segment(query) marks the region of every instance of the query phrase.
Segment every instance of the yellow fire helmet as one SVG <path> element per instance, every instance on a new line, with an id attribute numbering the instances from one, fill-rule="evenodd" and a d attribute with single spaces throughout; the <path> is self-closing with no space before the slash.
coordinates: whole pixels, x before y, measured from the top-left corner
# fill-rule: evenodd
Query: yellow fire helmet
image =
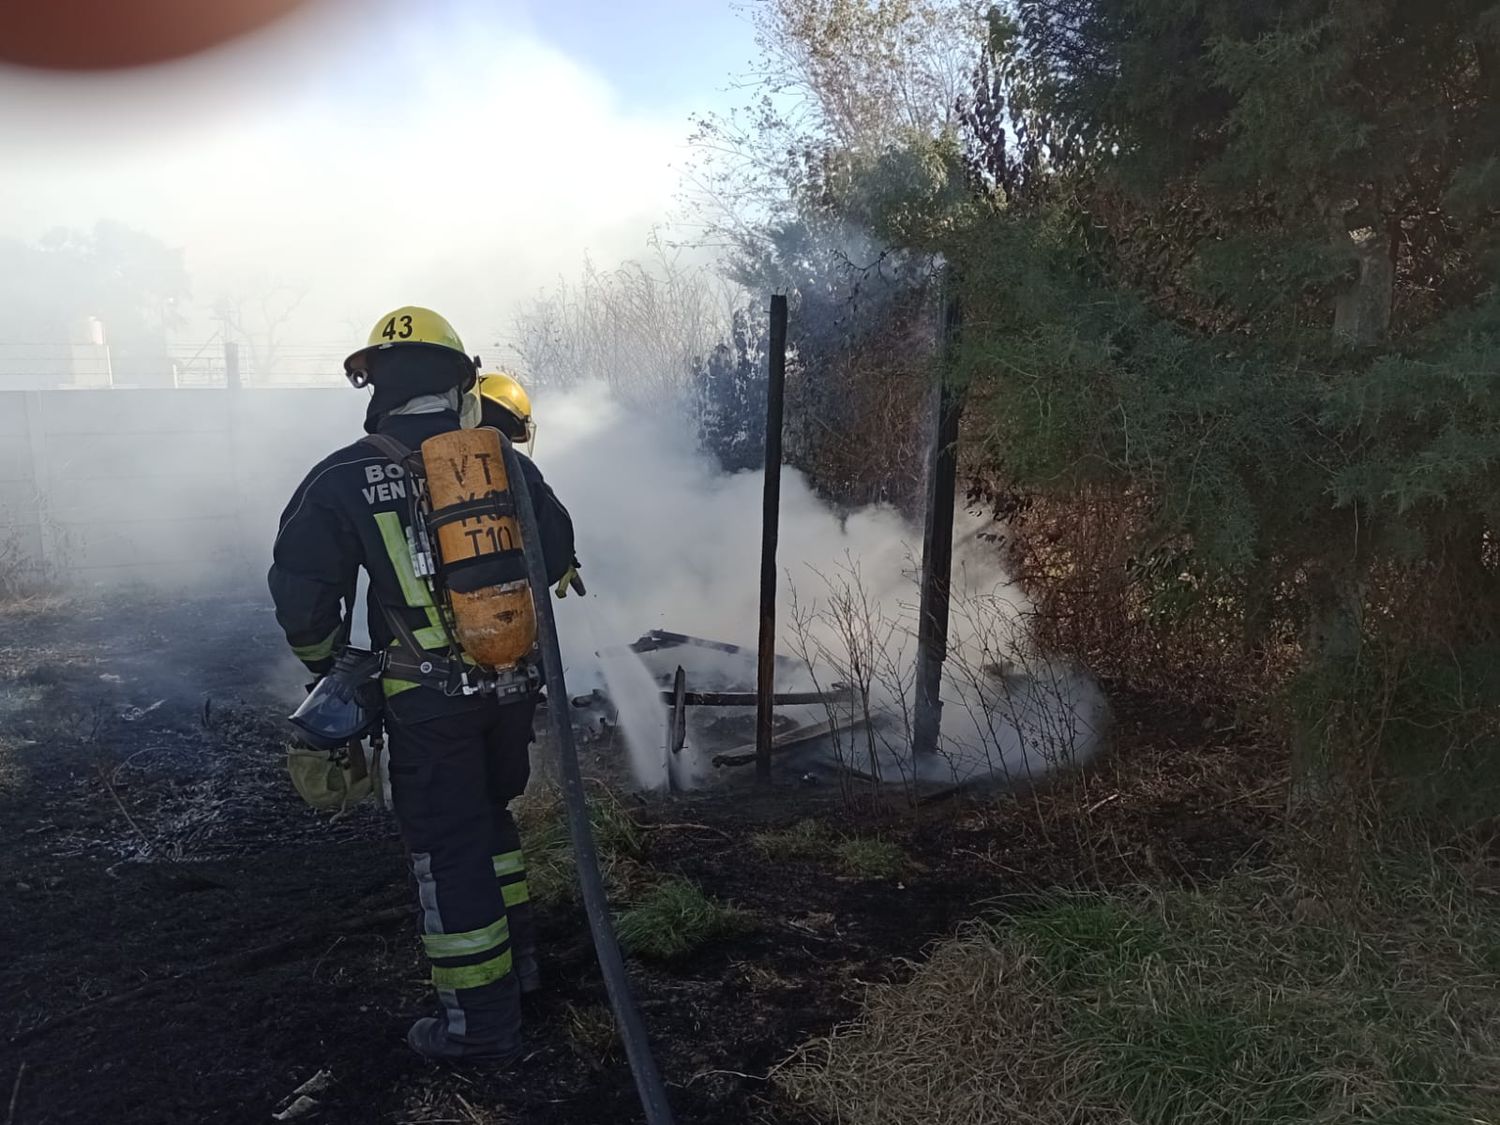
<path id="1" fill-rule="evenodd" d="M 479 377 L 477 390 L 483 404 L 492 404 L 499 408 L 516 421 L 520 436 L 515 433 L 506 433 L 511 439 L 530 443 L 534 440 L 535 432 L 529 397 L 517 379 L 503 372 L 488 372 Z"/>
<path id="2" fill-rule="evenodd" d="M 381 317 L 370 332 L 366 346 L 352 353 L 344 362 L 346 376 L 355 387 L 363 387 L 369 383 L 368 365 L 371 356 L 377 352 L 399 347 L 420 347 L 441 349 L 446 352 L 456 353 L 466 363 L 477 367 L 477 362 L 468 355 L 461 339 L 447 319 L 430 309 L 417 306 L 403 306 Z"/>

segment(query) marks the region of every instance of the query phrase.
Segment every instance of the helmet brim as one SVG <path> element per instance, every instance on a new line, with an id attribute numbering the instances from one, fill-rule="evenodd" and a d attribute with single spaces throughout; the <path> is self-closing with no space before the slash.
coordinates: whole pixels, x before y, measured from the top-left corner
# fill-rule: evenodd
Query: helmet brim
<path id="1" fill-rule="evenodd" d="M 475 358 L 460 350 L 443 345 L 419 341 L 396 341 L 367 346 L 352 353 L 344 360 L 344 373 L 351 383 L 357 387 L 367 386 L 372 380 L 369 368 L 371 357 L 379 353 L 402 349 L 425 349 L 461 360 L 467 371 L 467 377 L 455 385 L 458 390 L 466 392 L 476 384 L 478 365 Z"/>

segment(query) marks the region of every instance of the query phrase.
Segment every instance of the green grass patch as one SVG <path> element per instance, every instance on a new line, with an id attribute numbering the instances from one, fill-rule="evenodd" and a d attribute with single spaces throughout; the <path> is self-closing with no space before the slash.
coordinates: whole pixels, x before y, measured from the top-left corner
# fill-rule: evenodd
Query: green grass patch
<path id="1" fill-rule="evenodd" d="M 909 869 L 909 861 L 907 855 L 901 847 L 891 842 L 873 838 L 853 837 L 841 841 L 835 848 L 841 870 L 848 875 L 863 879 L 881 879 L 898 878 Z"/>
<path id="2" fill-rule="evenodd" d="M 713 940 L 745 929 L 746 920 L 740 912 L 708 896 L 693 881 L 672 876 L 652 886 L 616 918 L 616 928 L 621 947 L 633 955 L 664 961 L 679 959 L 694 952 Z"/>
<path id="3" fill-rule="evenodd" d="M 752 845 L 767 859 L 780 861 L 797 860 L 834 863 L 842 873 L 858 878 L 873 879 L 898 877 L 909 869 L 910 863 L 905 851 L 897 844 L 871 837 L 843 836 L 815 819 L 804 819 L 787 828 L 762 831 L 751 835 Z"/>
<path id="4" fill-rule="evenodd" d="M 970 926 L 939 948 L 908 982 L 872 989 L 858 1022 L 803 1047 L 776 1072 L 776 1080 L 792 1097 L 828 1118 L 854 1125 L 970 1125 L 998 1121 L 1063 1125 L 1083 1120 L 1142 1125 L 1500 1125 L 1500 898 L 1487 891 L 1489 872 L 1457 868 L 1431 855 L 1386 858 L 1357 891 L 1329 897 L 1293 870 L 1241 875 L 1209 889 L 1057 898 L 1020 918 Z"/>
<path id="5" fill-rule="evenodd" d="M 606 790 L 590 796 L 588 803 L 591 828 L 607 893 L 619 911 L 615 923 L 621 947 L 631 954 L 661 960 L 683 958 L 714 939 L 744 929 L 749 922 L 744 914 L 704 894 L 695 883 L 678 877 L 661 878 L 644 863 L 644 843 L 641 828 Z M 527 796 L 518 812 L 533 899 L 546 903 L 573 904 L 578 900 L 576 867 L 565 808 L 556 790 Z M 584 1044 L 604 1037 L 590 1033 L 595 1015 L 586 1012 L 570 1019 L 570 1035 Z"/>
<path id="6" fill-rule="evenodd" d="M 1059 987 L 1082 986 L 1129 972 L 1163 949 L 1166 937 L 1156 918 L 1142 915 L 1131 903 L 1082 896 L 1061 898 L 1010 923 L 1010 935 L 1024 941 Z"/>
<path id="7" fill-rule="evenodd" d="M 751 843 L 765 858 L 776 860 L 807 859 L 814 860 L 826 858 L 834 852 L 839 838 L 821 822 L 811 819 L 805 819 L 787 828 L 761 831 L 751 834 Z"/>

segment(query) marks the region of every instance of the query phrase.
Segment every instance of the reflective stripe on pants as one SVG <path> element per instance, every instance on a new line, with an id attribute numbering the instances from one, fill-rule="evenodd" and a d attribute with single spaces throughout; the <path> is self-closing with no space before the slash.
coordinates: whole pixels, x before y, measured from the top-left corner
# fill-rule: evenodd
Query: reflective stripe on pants
<path id="1" fill-rule="evenodd" d="M 532 953 L 535 949 L 534 925 L 524 855 L 518 846 L 493 856 L 493 866 L 511 922 L 513 946 L 519 953 Z M 507 813 L 505 819 L 508 823 L 500 827 L 499 837 L 519 841 L 519 834 L 512 818 Z"/>

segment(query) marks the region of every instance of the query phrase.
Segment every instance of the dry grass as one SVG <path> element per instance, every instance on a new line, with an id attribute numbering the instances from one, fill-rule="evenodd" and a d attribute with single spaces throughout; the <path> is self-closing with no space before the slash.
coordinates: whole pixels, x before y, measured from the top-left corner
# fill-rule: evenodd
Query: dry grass
<path id="1" fill-rule="evenodd" d="M 772 993 L 783 990 L 800 988 L 798 982 L 780 974 L 771 966 L 753 961 L 735 962 L 735 967 L 739 972 L 747 986 L 753 991 L 763 993 Z"/>
<path id="2" fill-rule="evenodd" d="M 989 928 L 975 925 L 939 947 L 907 984 L 872 987 L 858 1022 L 806 1045 L 774 1074 L 775 1082 L 798 1102 L 840 1123 L 945 1123 L 1052 1122 L 1069 1120 L 1044 1108 L 1064 1052 L 1061 1010 L 1036 984 L 1041 974 L 1030 955 L 1005 943 Z"/>
<path id="3" fill-rule="evenodd" d="M 1023 918 L 995 925 L 974 924 L 937 949 L 906 983 L 872 988 L 859 1020 L 803 1047 L 776 1072 L 775 1081 L 797 1101 L 841 1125 L 985 1125 L 1002 1122 L 1054 1125 L 1323 1125 L 1496 1125 L 1500 1120 L 1500 898 L 1493 890 L 1494 869 L 1464 869 L 1429 855 L 1387 860 L 1356 891 L 1337 898 L 1290 870 L 1237 876 L 1210 890 L 1062 897 Z"/>
<path id="4" fill-rule="evenodd" d="M 541 787 L 519 802 L 516 814 L 521 831 L 528 870 L 527 875 L 532 894 L 542 902 L 572 901 L 578 896 L 576 870 L 568 821 L 559 790 Z M 613 795 L 602 788 L 588 798 L 589 818 L 601 870 L 610 893 L 618 893 L 636 881 L 643 848 L 640 828 Z"/>
<path id="5" fill-rule="evenodd" d="M 578 1055 L 592 1065 L 602 1064 L 614 1056 L 618 1043 L 614 1018 L 610 1008 L 605 1004 L 583 1005 L 570 1003 L 565 1006 L 565 1025 L 568 1038 Z"/>

